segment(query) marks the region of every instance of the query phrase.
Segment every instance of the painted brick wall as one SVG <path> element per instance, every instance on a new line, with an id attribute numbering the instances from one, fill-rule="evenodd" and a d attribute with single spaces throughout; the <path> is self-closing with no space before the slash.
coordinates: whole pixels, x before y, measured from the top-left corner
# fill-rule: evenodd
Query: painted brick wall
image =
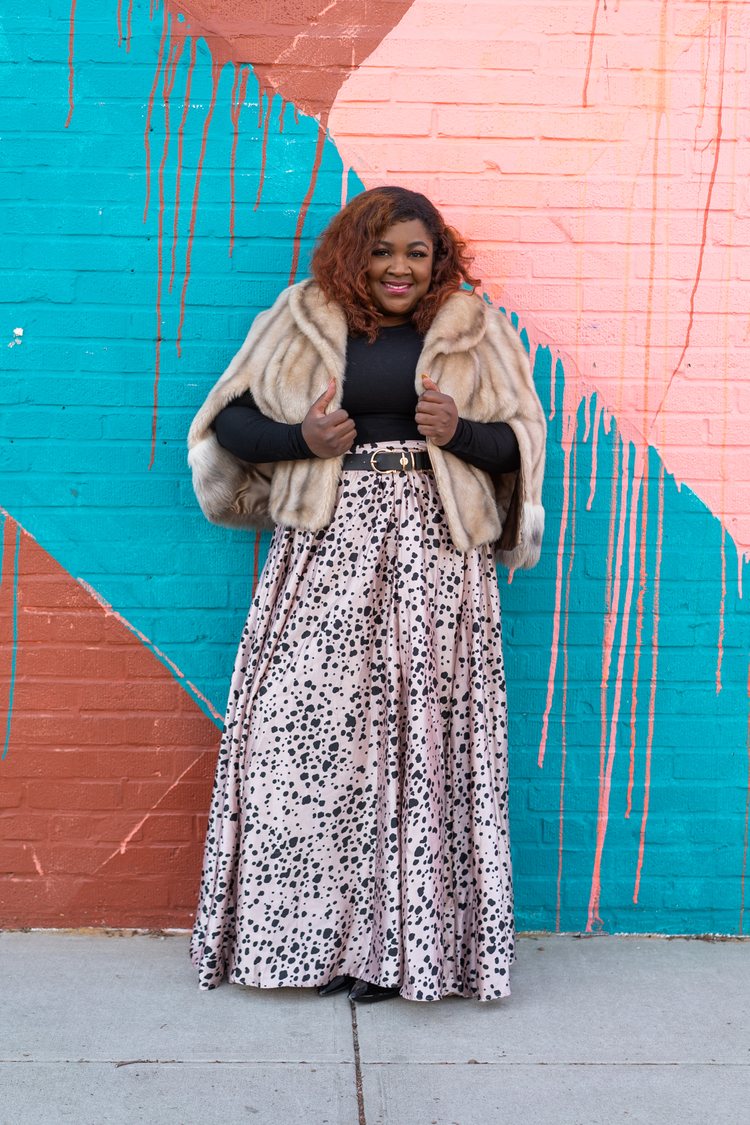
<path id="1" fill-rule="evenodd" d="M 4 514 L 0 592 L 0 737 L 0 923 L 8 925 L 189 925 L 213 766 L 233 653 L 267 543 L 206 524 L 192 496 L 183 447 L 189 419 L 261 307 L 305 267 L 314 238 L 345 198 L 376 183 L 397 182 L 428 192 L 473 241 L 486 298 L 510 315 L 523 335 L 550 420 L 545 551 L 534 572 L 500 575 L 511 711 L 511 831 L 519 929 L 746 933 L 749 780 L 747 555 L 750 550 L 748 157 L 747 8 L 728 1 L 612 5 L 400 0 L 282 3 L 160 5 L 46 1 L 33 9 L 9 0 L 0 41 L 3 150 L 1 298 L 4 303 L 0 501 Z"/>

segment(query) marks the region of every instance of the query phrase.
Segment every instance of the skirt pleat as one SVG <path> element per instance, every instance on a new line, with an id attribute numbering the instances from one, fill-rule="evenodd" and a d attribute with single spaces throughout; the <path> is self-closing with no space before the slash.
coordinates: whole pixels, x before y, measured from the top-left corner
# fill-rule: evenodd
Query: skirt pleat
<path id="1" fill-rule="evenodd" d="M 452 544 L 433 475 L 425 472 L 381 474 L 343 472 L 333 523 L 318 533 L 277 527 L 244 630 L 233 675 L 209 818 L 199 904 L 190 951 L 204 989 L 223 980 L 260 987 L 317 987 L 339 973 L 398 988 L 407 1000 L 433 1000 L 452 994 L 486 1000 L 507 996 L 515 943 L 508 809 L 507 711 L 497 579 L 489 545 L 461 553 Z"/>

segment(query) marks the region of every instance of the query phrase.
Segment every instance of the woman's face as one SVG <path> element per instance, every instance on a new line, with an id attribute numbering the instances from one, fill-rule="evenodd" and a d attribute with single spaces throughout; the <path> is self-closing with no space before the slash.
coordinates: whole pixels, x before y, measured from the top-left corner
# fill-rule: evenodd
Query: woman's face
<path id="1" fill-rule="evenodd" d="M 424 224 L 418 218 L 395 223 L 385 230 L 371 252 L 366 275 L 368 292 L 382 316 L 381 322 L 385 327 L 407 322 L 415 307 L 429 289 L 432 277 L 434 250 L 432 240 Z"/>

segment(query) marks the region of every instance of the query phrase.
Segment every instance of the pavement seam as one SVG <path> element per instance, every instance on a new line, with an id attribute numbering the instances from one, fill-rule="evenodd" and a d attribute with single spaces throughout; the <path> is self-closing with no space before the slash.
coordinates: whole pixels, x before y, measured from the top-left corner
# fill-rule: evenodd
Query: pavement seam
<path id="1" fill-rule="evenodd" d="M 367 1125 L 366 1120 L 364 1100 L 362 1071 L 356 1006 L 355 1002 L 350 1002 L 353 1048 L 355 1071 L 355 1083 L 358 1111 L 358 1125 Z"/>
<path id="2" fill-rule="evenodd" d="M 177 1066 L 194 1067 L 217 1066 L 240 1067 L 307 1067 L 312 1070 L 352 1066 L 349 1061 L 323 1062 L 300 1060 L 233 1060 L 211 1059 L 136 1059 L 120 1060 L 108 1058 L 97 1059 L 73 1058 L 35 1059 L 0 1059 L 0 1066 L 23 1065 L 45 1066 L 76 1065 L 111 1066 L 117 1069 L 134 1065 L 151 1066 Z"/>
<path id="3" fill-rule="evenodd" d="M 363 1064 L 370 1068 L 375 1067 L 385 1068 L 390 1067 L 454 1067 L 477 1066 L 501 1068 L 522 1067 L 547 1067 L 551 1068 L 588 1067 L 686 1067 L 693 1068 L 702 1067 L 750 1069 L 750 1062 L 684 1061 L 628 1061 L 624 1060 L 604 1061 L 559 1061 L 555 1062 L 539 1061 L 528 1062 L 493 1060 L 481 1062 L 477 1060 L 455 1061 L 410 1061 L 405 1062 L 389 1061 L 369 1061 Z"/>
<path id="4" fill-rule="evenodd" d="M 462 1067 L 467 1066 L 498 1067 L 582 1067 L 586 1066 L 609 1067 L 718 1067 L 741 1069 L 750 1069 L 750 1061 L 692 1060 L 532 1060 L 527 1061 L 515 1060 L 372 1060 L 362 1063 L 355 1012 L 352 1018 L 355 1076 L 360 1090 L 363 1065 L 370 1067 Z M 351 1066 L 348 1060 L 328 1061 L 313 1060 L 243 1059 L 207 1059 L 143 1058 L 129 1059 L 65 1057 L 49 1058 L 0 1058 L 0 1066 L 25 1065 L 80 1065 L 113 1066 L 117 1069 L 134 1065 L 151 1066 L 212 1066 L 257 1067 L 308 1067 L 314 1070 Z M 367 1125 L 362 1104 L 359 1125 Z"/>

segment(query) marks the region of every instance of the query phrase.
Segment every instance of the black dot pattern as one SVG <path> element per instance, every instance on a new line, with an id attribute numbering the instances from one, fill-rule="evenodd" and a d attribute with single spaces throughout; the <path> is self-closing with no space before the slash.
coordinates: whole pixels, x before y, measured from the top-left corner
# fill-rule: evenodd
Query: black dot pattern
<path id="1" fill-rule="evenodd" d="M 509 995 L 509 969 L 516 956 L 508 814 L 507 713 L 498 586 L 490 547 L 463 553 L 453 547 L 432 473 L 343 472 L 333 523 L 317 533 L 277 527 L 240 643 L 216 774 L 191 954 L 204 990 L 228 980 L 262 988 L 319 986 L 338 974 L 348 974 L 385 986 L 398 986 L 404 998 L 425 1002 L 453 994 L 488 1001 Z M 358 445 L 358 452 L 387 446 Z"/>

